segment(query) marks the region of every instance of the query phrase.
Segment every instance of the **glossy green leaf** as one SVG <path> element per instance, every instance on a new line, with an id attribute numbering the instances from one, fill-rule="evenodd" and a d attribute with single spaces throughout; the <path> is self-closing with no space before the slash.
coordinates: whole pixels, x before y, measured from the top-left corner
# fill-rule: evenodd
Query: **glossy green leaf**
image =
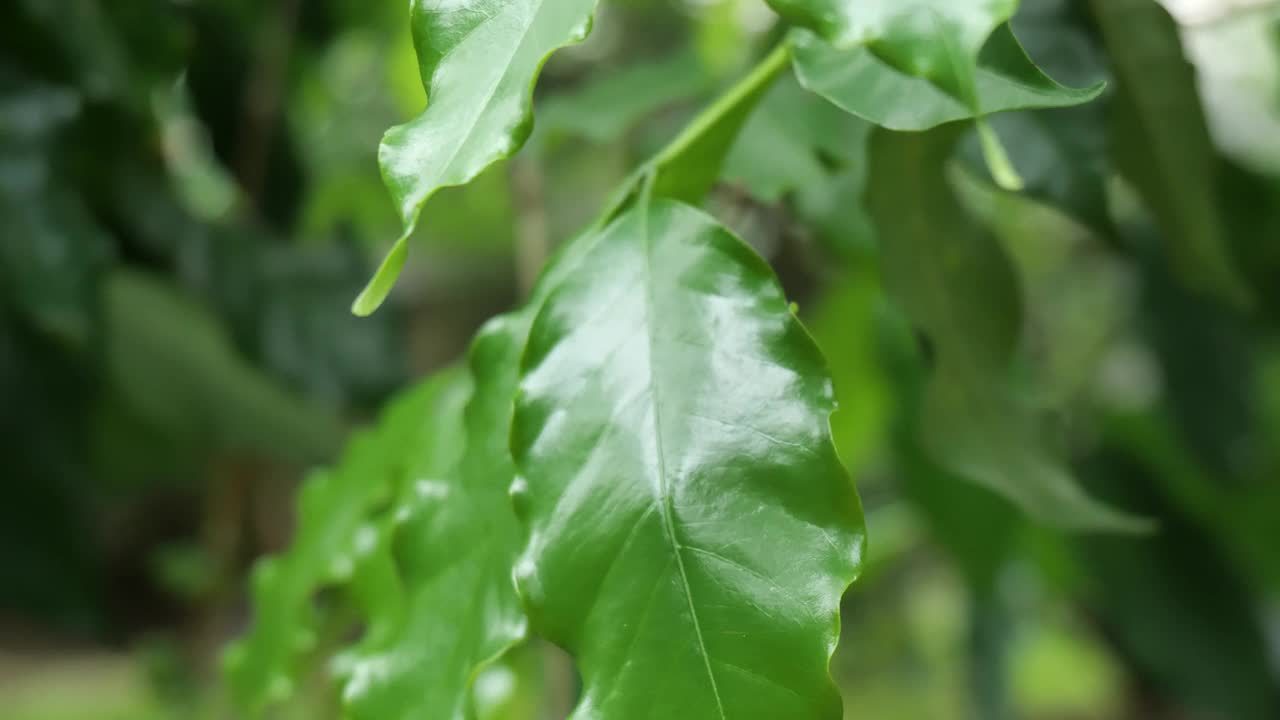
<path id="1" fill-rule="evenodd" d="M 1077 529 L 1136 529 L 1142 523 L 1100 504 L 1086 496 L 1065 466 L 1046 449 L 1037 429 L 1036 410 L 1015 394 L 1009 380 L 1010 362 L 1018 344 L 1021 326 L 1021 300 L 1016 277 L 1007 257 L 989 234 L 974 223 L 956 199 L 944 172 L 959 133 L 954 127 L 917 135 L 877 131 L 872 140 L 872 185 L 867 199 L 880 236 L 885 289 L 931 344 L 935 368 L 923 397 L 921 441 L 927 452 L 943 466 L 1008 497 L 1041 522 Z M 914 198 L 910 209 L 901 205 L 903 197 Z"/>
<path id="2" fill-rule="evenodd" d="M 312 596 L 323 587 L 350 582 L 358 565 L 369 566 L 361 559 L 377 549 L 378 530 L 371 522 L 377 509 L 391 499 L 409 471 L 419 467 L 415 452 L 440 431 L 432 421 L 447 421 L 447 414 L 434 411 L 437 406 L 450 407 L 465 376 L 455 371 L 442 374 L 408 392 L 388 407 L 376 428 L 356 433 L 336 467 L 312 473 L 301 491 L 298 503 L 298 526 L 292 543 L 285 553 L 264 560 L 255 567 L 251 582 L 255 619 L 251 631 L 228 650 L 223 661 L 233 697 L 241 707 L 254 715 L 292 695 L 300 656 L 313 646 L 318 619 Z"/>
<path id="3" fill-rule="evenodd" d="M 1235 266 L 1218 209 L 1215 190 L 1218 163 L 1197 90 L 1195 70 L 1184 57 L 1176 23 L 1156 0 L 1094 0 L 1091 5 L 1105 42 L 1116 81 L 1116 93 L 1111 112 L 1112 126 L 1111 149 L 1118 169 L 1137 190 L 1174 246 L 1169 251 L 1185 282 L 1237 305 L 1248 304 L 1252 299 Z"/>
<path id="4" fill-rule="evenodd" d="M 840 718 L 842 704 L 826 669 L 838 634 L 840 596 L 857 574 L 864 546 L 861 511 L 852 482 L 836 457 L 827 420 L 834 407 L 830 380 L 817 347 L 791 312 L 772 272 L 749 247 L 693 208 L 645 195 L 607 227 L 579 260 L 578 270 L 551 293 L 534 322 L 524 355 L 510 443 L 520 475 L 512 489 L 518 513 L 531 530 L 516 578 L 536 631 L 576 655 L 585 687 L 573 717 Z"/>
<path id="5" fill-rule="evenodd" d="M 981 52 L 974 67 L 975 100 L 970 101 L 928 78 L 896 67 L 864 45 L 839 50 L 810 33 L 799 33 L 796 40 L 795 63 L 797 76 L 806 88 L 821 95 L 845 110 L 889 129 L 908 131 L 921 131 L 949 122 L 1014 110 L 1073 106 L 1095 99 L 1103 87 L 1101 83 L 1078 89 L 1060 85 L 1042 72 L 1028 57 L 1007 25 L 1000 25 Z"/>
<path id="6" fill-rule="evenodd" d="M 587 37 L 596 0 L 478 0 L 445 4 L 415 0 L 412 7 L 414 38 L 430 105 L 416 119 L 387 131 L 379 155 L 385 181 L 396 202 L 405 230 L 353 306 L 353 311 L 363 316 L 375 311 L 388 294 L 406 260 L 407 243 L 425 203 L 439 188 L 467 183 L 493 162 L 511 155 L 526 141 L 532 126 L 531 108 L 533 85 L 546 58 L 557 49 Z"/>

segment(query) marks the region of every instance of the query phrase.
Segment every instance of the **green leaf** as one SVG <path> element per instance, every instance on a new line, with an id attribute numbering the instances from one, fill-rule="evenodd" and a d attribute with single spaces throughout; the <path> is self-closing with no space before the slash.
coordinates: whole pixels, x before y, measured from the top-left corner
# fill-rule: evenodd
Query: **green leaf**
<path id="1" fill-rule="evenodd" d="M 834 404 L 829 376 L 817 347 L 791 312 L 773 273 L 751 249 L 700 212 L 676 202 L 650 199 L 648 194 L 601 232 L 570 276 L 551 293 L 534 322 L 524 355 L 510 443 L 520 475 L 512 490 L 518 514 L 529 526 L 529 541 L 515 575 L 535 630 L 578 656 L 583 679 L 583 697 L 573 717 L 840 718 L 842 704 L 826 669 L 838 635 L 840 595 L 857 574 L 865 544 L 861 512 L 852 482 L 836 457 L 828 423 Z"/>
<path id="2" fill-rule="evenodd" d="M 353 306 L 354 313 L 365 316 L 377 309 L 391 289 L 406 259 L 408 239 L 415 229 L 422 207 L 439 188 L 467 183 L 493 162 L 511 155 L 526 141 L 532 126 L 531 106 L 533 85 L 546 58 L 558 48 L 583 40 L 589 32 L 596 0 L 479 0 L 446 4 L 414 0 L 412 24 L 421 70 L 430 104 L 420 116 L 387 132 L 379 153 L 384 178 L 397 204 L 405 230 Z"/>
<path id="3" fill-rule="evenodd" d="M 106 368 L 113 391 L 148 425 L 171 438 L 195 438 L 217 449 L 249 449 L 292 460 L 311 461 L 329 457 L 340 439 L 336 418 L 288 391 L 249 363 L 236 350 L 225 327 L 205 307 L 158 278 L 142 272 L 115 269 L 105 280 L 103 291 L 107 343 Z"/>
<path id="4" fill-rule="evenodd" d="M 741 184 L 761 200 L 774 203 L 791 193 L 816 191 L 828 181 L 829 172 L 823 161 L 829 158 L 843 162 L 858 162 L 859 144 L 864 142 L 870 125 L 855 118 L 801 88 L 795 80 L 788 77 L 777 82 L 763 98 L 742 129 L 725 161 L 723 180 Z"/>
<path id="5" fill-rule="evenodd" d="M 355 662 L 343 696 L 349 717 L 388 720 L 428 717 L 457 720 L 472 717 L 471 688 L 479 671 L 525 637 L 525 620 L 511 581 L 511 570 L 520 547 L 518 527 L 506 492 L 514 473 L 505 443 L 514 380 L 505 383 L 505 376 L 513 375 L 519 348 L 511 343 L 520 334 L 507 332 L 507 318 L 498 318 L 481 331 L 471 347 L 470 370 L 476 385 L 462 418 L 466 432 L 461 459 L 451 464 L 434 463 L 420 470 L 397 506 L 394 553 L 407 597 L 404 618 L 384 643 L 368 649 Z M 461 449 L 463 437 L 448 440 Z"/>
<path id="6" fill-rule="evenodd" d="M 802 84 L 847 111 L 889 129 L 907 131 L 922 131 L 949 122 L 1016 110 L 1073 106 L 1095 99 L 1103 89 L 1102 83 L 1079 89 L 1066 87 L 1055 82 L 1032 63 L 1007 25 L 1000 25 L 979 55 L 974 70 L 975 100 L 969 100 L 946 89 L 928 78 L 899 69 L 865 46 L 838 49 L 810 33 L 797 33 L 795 55 L 796 73 Z"/>
<path id="7" fill-rule="evenodd" d="M 740 132 L 755 108 L 780 73 L 785 70 L 791 57 L 791 45 L 784 41 L 766 55 L 749 73 L 694 118 L 677 137 L 633 172 L 615 193 L 601 217 L 606 223 L 631 204 L 643 186 L 649 182 L 652 196 L 669 198 L 697 204 L 715 184 Z"/>
<path id="8" fill-rule="evenodd" d="M 1030 61 L 1007 25 L 1018 5 L 1019 0 L 882 0 L 864 3 L 850 0 L 771 0 L 770 4 L 783 16 L 817 33 L 798 32 L 795 67 L 802 84 L 853 113 L 894 130 L 922 130 L 957 119 L 976 119 L 987 164 L 1000 186 L 1020 190 L 1021 183 L 998 139 L 982 118 L 992 113 L 1021 108 L 1070 106 L 1088 101 L 1101 92 L 1101 87 L 1070 89 L 1053 82 Z"/>
<path id="9" fill-rule="evenodd" d="M 1047 451 L 1036 427 L 1036 412 L 1010 388 L 1008 370 L 1020 337 L 1021 300 L 1014 270 L 998 244 L 966 214 L 948 185 L 944 170 L 960 133 L 954 126 L 914 135 L 878 130 L 872 141 L 872 182 L 867 200 L 880 236 L 885 289 L 932 345 L 936 367 L 923 396 L 921 443 L 938 463 L 1011 499 L 1039 522 L 1075 529 L 1138 529 L 1143 523 L 1089 499 L 1065 467 Z M 903 208 L 902 197 L 912 197 L 912 208 Z"/>
<path id="10" fill-rule="evenodd" d="M 516 475 L 509 447 L 512 401 L 517 389 L 519 360 L 534 316 L 548 292 L 576 270 L 578 261 L 597 237 L 586 232 L 567 243 L 549 263 L 524 307 L 489 320 L 472 342 L 468 366 L 475 385 L 464 412 L 465 448 L 456 466 L 433 465 L 434 469 L 417 475 L 432 478 L 429 485 L 417 487 L 402 497 L 405 508 L 393 549 L 407 594 L 405 614 L 394 631 L 394 641 L 372 645 L 354 659 L 345 693 L 346 708 L 353 718 L 395 719 L 429 716 L 446 718 L 471 717 L 470 690 L 480 674 L 526 635 L 524 615 L 510 577 L 522 543 L 507 491 Z M 436 440 L 442 448 L 448 440 Z"/>
<path id="11" fill-rule="evenodd" d="M 1218 163 L 1197 90 L 1195 70 L 1184 57 L 1176 23 L 1156 0 L 1094 0 L 1091 5 L 1110 56 L 1116 84 L 1112 121 L 1111 148 L 1115 162 L 1126 179 L 1132 183 L 1173 245 L 1171 257 L 1185 283 L 1237 306 L 1249 305 L 1253 298 L 1238 274 L 1228 245 L 1215 194 Z"/>
<path id="12" fill-rule="evenodd" d="M 255 568 L 252 579 L 255 620 L 251 632 L 228 649 L 223 661 L 233 698 L 252 715 L 291 696 L 300 658 L 314 643 L 318 619 L 312 597 L 323 587 L 352 581 L 356 569 L 370 567 L 363 558 L 378 549 L 378 529 L 370 523 L 377 509 L 393 497 L 419 463 L 418 450 L 445 449 L 431 444 L 449 421 L 447 409 L 455 405 L 456 393 L 465 391 L 466 375 L 447 370 L 407 392 L 389 406 L 375 429 L 358 432 L 351 440 L 339 464 L 332 469 L 316 471 L 308 479 L 299 496 L 298 527 L 290 548 L 283 554 L 263 560 Z M 362 588 L 370 582 L 367 577 L 357 584 Z"/>
<path id="13" fill-rule="evenodd" d="M 712 82 L 692 53 L 686 52 L 657 60 L 642 62 L 610 72 L 602 73 L 574 91 L 555 95 L 538 107 L 539 130 L 556 130 L 582 136 L 599 144 L 616 140 L 643 118 L 666 106 L 695 97 L 707 90 Z"/>

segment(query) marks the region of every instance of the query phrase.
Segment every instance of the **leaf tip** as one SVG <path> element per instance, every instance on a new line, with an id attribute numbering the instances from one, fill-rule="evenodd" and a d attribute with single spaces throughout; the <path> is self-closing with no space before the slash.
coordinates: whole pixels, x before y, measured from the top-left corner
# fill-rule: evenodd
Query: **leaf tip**
<path id="1" fill-rule="evenodd" d="M 407 244 L 408 232 L 395 242 L 395 244 L 386 256 L 373 276 L 352 303 L 351 312 L 356 316 L 367 317 L 377 310 L 383 303 L 393 287 L 403 267 L 407 254 Z"/>
<path id="2" fill-rule="evenodd" d="M 1024 188 L 1024 182 L 1014 167 L 1005 149 L 994 131 L 984 118 L 977 118 L 976 123 L 983 155 L 993 179 L 1000 188 L 1007 191 L 1018 192 Z"/>

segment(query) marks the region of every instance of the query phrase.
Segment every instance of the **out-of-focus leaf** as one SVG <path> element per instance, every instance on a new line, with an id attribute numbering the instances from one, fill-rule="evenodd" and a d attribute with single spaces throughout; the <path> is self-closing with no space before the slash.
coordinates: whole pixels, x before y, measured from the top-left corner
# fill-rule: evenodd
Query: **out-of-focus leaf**
<path id="1" fill-rule="evenodd" d="M 1170 256 L 1186 283 L 1236 305 L 1250 304 L 1252 295 L 1241 281 L 1226 238 L 1215 191 L 1218 163 L 1197 92 L 1195 70 L 1184 57 L 1176 23 L 1156 0 L 1093 0 L 1091 5 L 1106 44 L 1117 86 L 1111 112 L 1112 128 L 1110 148 L 1118 168 L 1135 187 L 1171 242 Z"/>
<path id="2" fill-rule="evenodd" d="M 840 718 L 841 703 L 826 669 L 836 639 L 839 597 L 856 574 L 863 549 L 862 517 L 856 494 L 830 440 L 831 384 L 818 349 L 791 313 L 772 272 L 750 248 L 696 210 L 645 195 L 603 231 L 575 272 L 552 293 L 536 317 L 525 352 L 512 432 L 512 450 L 520 475 L 512 489 L 518 515 L 530 525 L 529 543 L 517 570 L 517 581 L 535 629 L 578 656 L 585 686 L 574 718 L 636 715 L 775 718 Z M 778 549 L 808 547 L 802 555 Z"/>
<path id="3" fill-rule="evenodd" d="M 596 0 L 486 0 L 474 3 L 446 5 L 414 0 L 412 21 L 420 68 L 429 100 L 428 108 L 416 119 L 387 131 L 379 153 L 383 174 L 399 210 L 405 230 L 353 306 L 354 313 L 367 316 L 379 306 L 393 286 L 407 255 L 407 243 L 425 203 L 441 187 L 467 183 L 490 164 L 515 152 L 528 137 L 532 125 L 531 106 L 533 85 L 544 60 L 559 47 L 582 40 L 589 31 Z"/>
<path id="4" fill-rule="evenodd" d="M 1096 537 L 1079 541 L 1091 578 L 1086 590 L 1091 608 L 1147 682 L 1177 700 L 1190 715 L 1245 720 L 1266 720 L 1280 716 L 1280 689 L 1270 669 L 1264 632 L 1249 588 L 1233 570 L 1216 543 L 1162 500 L 1149 470 L 1122 451 L 1112 451 L 1102 456 L 1090 473 L 1101 495 L 1121 501 L 1158 520 L 1161 532 L 1141 537 Z"/>
<path id="5" fill-rule="evenodd" d="M 658 60 L 644 62 L 594 76 L 590 82 L 571 92 L 554 95 L 538 108 L 539 129 L 576 134 L 600 143 L 616 140 L 640 120 L 665 106 L 695 97 L 707 90 L 712 81 L 702 70 L 697 58 L 686 52 Z"/>
<path id="6" fill-rule="evenodd" d="M 759 62 L 751 72 L 693 119 L 683 132 L 631 174 L 607 205 L 602 218 L 611 219 L 635 200 L 645 182 L 652 180 L 651 193 L 657 197 L 664 197 L 691 203 L 700 202 L 716 183 L 723 165 L 745 123 L 777 77 L 786 67 L 790 53 L 787 47 L 779 46 Z"/>
<path id="7" fill-rule="evenodd" d="M 198 437 L 211 446 L 247 448 L 278 456 L 307 460 L 329 457 L 338 441 L 336 422 L 330 415 L 300 401 L 248 364 L 233 349 L 222 327 L 205 309 L 161 281 L 140 272 L 116 270 L 106 279 L 103 293 L 108 343 L 106 364 L 112 387 L 128 405 L 152 426 L 182 437 Z"/>
<path id="8" fill-rule="evenodd" d="M 63 129 L 81 113 L 81 96 L 68 88 L 28 82 L 7 73 L 0 73 L 0 296 L 6 296 L 34 324 L 46 332 L 82 347 L 88 342 L 97 317 L 99 281 L 114 254 L 114 243 L 95 221 L 77 190 L 59 184 L 53 148 Z"/>
<path id="9" fill-rule="evenodd" d="M 921 440 L 927 452 L 941 465 L 1006 496 L 1039 521 L 1068 528 L 1133 530 L 1143 523 L 1090 499 L 1073 479 L 1067 468 L 1047 451 L 1037 429 L 1036 411 L 1014 393 L 1008 370 L 1021 333 L 1021 300 L 1015 275 L 1007 257 L 993 239 L 966 214 L 948 184 L 944 170 L 959 134 L 954 127 L 917 135 L 878 131 L 873 135 L 869 205 L 881 243 L 885 288 L 911 321 L 930 340 L 936 365 L 923 397 Z M 901 202 L 912 197 L 910 208 Z"/>
<path id="10" fill-rule="evenodd" d="M 41 186 L 38 192 L 7 193 L 0 191 L 0 292 L 11 296 L 16 305 L 42 329 L 81 346 L 88 341 L 98 313 L 98 287 L 114 250 L 111 241 L 97 225 L 74 192 Z"/>
<path id="11" fill-rule="evenodd" d="M 255 619 L 251 632 L 226 651 L 224 665 L 233 696 L 243 709 L 255 715 L 292 695 L 299 659 L 314 643 L 318 619 L 312 596 L 324 586 L 351 581 L 358 567 L 367 572 L 371 565 L 367 558 L 379 549 L 379 531 L 373 517 L 375 511 L 405 487 L 414 487 L 413 472 L 432 468 L 436 460 L 424 454 L 447 455 L 457 443 L 449 443 L 450 423 L 457 423 L 458 395 L 465 396 L 469 383 L 466 375 L 454 369 L 440 374 L 406 392 L 389 405 L 376 428 L 355 433 L 337 466 L 311 474 L 299 495 L 296 535 L 288 551 L 257 564 L 252 577 Z M 357 593 L 366 592 L 371 579 L 366 574 L 357 584 Z"/>
<path id="12" fill-rule="evenodd" d="M 859 269 L 850 271 L 829 285 L 827 291 L 808 310 L 804 317 L 806 324 L 830 366 L 839 409 L 831 418 L 832 434 L 842 461 L 856 477 L 876 459 L 887 433 L 889 420 L 896 403 L 875 343 L 883 301 L 877 279 L 871 271 Z"/>
<path id="13" fill-rule="evenodd" d="M 822 186 L 827 182 L 829 171 L 822 158 L 847 162 L 859 160 L 859 143 L 864 143 L 870 125 L 852 117 L 800 88 L 792 78 L 783 78 L 771 88 L 743 127 L 726 160 L 723 175 L 726 180 L 742 184 L 759 199 L 768 202 L 777 202 L 785 195 Z"/>

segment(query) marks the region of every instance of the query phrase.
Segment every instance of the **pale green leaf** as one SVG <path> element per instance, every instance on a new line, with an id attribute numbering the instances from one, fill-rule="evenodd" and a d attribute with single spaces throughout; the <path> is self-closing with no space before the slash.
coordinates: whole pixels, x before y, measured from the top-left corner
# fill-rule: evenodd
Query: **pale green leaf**
<path id="1" fill-rule="evenodd" d="M 861 511 L 852 482 L 836 456 L 827 422 L 834 406 L 830 379 L 817 348 L 791 312 L 773 273 L 751 249 L 697 210 L 645 194 L 602 232 L 538 312 L 525 350 L 512 430 L 512 451 L 521 475 L 512 490 L 518 512 L 531 531 L 516 577 L 535 630 L 577 656 L 584 688 L 573 719 L 650 717 L 839 719 L 842 705 L 826 668 L 838 634 L 840 596 L 857 574 L 864 546 Z"/>
<path id="2" fill-rule="evenodd" d="M 233 699 L 253 716 L 292 695 L 300 657 L 315 644 L 318 618 L 312 599 L 321 588 L 351 582 L 358 566 L 369 566 L 361 558 L 377 550 L 378 530 L 371 522 L 378 508 L 392 499 L 411 469 L 417 468 L 416 450 L 430 445 L 422 439 L 433 437 L 440 430 L 427 420 L 447 420 L 433 409 L 440 403 L 449 404 L 466 377 L 455 371 L 438 375 L 401 396 L 387 408 L 377 427 L 354 434 L 340 462 L 332 469 L 315 471 L 304 484 L 298 499 L 298 526 L 288 551 L 260 562 L 252 574 L 252 594 L 255 617 L 251 631 L 227 650 L 224 665 Z"/>
<path id="3" fill-rule="evenodd" d="M 589 31 L 596 0 L 472 0 L 453 4 L 414 0 L 412 7 L 414 36 L 429 103 L 422 115 L 386 132 L 379 154 L 383 175 L 399 210 L 405 229 L 353 306 L 353 311 L 363 316 L 375 311 L 389 292 L 407 257 L 407 244 L 425 203 L 439 188 L 467 183 L 492 163 L 513 153 L 526 141 L 532 126 L 531 106 L 533 86 L 544 61 L 555 49 L 583 40 Z"/>

